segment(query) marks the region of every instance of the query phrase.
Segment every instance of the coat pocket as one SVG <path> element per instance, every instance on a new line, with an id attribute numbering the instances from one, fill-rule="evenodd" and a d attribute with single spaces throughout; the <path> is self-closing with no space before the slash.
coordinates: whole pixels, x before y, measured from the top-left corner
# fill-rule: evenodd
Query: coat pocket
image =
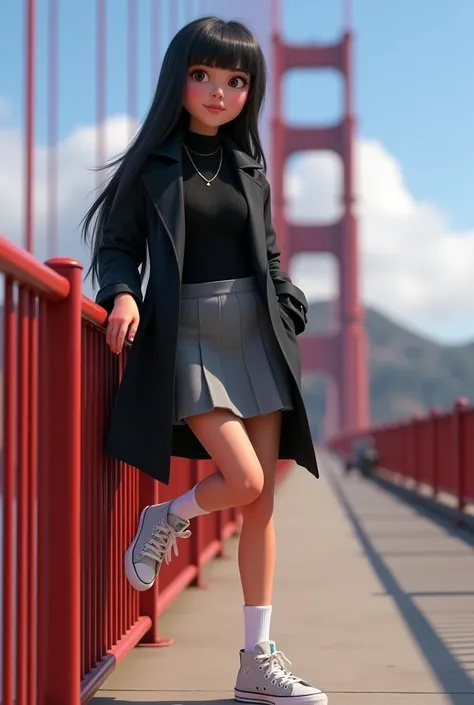
<path id="1" fill-rule="evenodd" d="M 282 302 L 278 301 L 278 307 L 280 315 L 287 327 L 289 327 L 294 335 L 296 336 L 296 329 L 295 324 L 293 319 Z"/>
<path id="2" fill-rule="evenodd" d="M 282 311 L 284 316 L 291 321 L 292 329 L 297 336 L 305 331 L 307 320 L 306 313 L 302 306 L 297 301 L 296 304 L 290 296 L 283 296 L 278 299 L 280 311 Z"/>

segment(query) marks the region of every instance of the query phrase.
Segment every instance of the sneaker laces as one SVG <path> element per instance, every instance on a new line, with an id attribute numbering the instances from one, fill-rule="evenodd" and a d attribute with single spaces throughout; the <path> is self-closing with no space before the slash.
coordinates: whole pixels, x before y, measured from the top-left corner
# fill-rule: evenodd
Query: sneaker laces
<path id="1" fill-rule="evenodd" d="M 154 527 L 150 537 L 145 544 L 141 553 L 142 557 L 147 557 L 159 563 L 165 560 L 166 564 L 169 564 L 172 558 L 172 550 L 175 556 L 178 556 L 177 538 L 181 538 L 185 539 L 191 536 L 191 530 L 176 530 L 167 523 L 163 524 L 159 524 Z"/>
<path id="2" fill-rule="evenodd" d="M 274 679 L 276 681 L 278 680 L 280 685 L 287 687 L 301 682 L 301 679 L 293 675 L 287 668 L 292 664 L 284 655 L 281 651 L 276 651 L 271 654 L 264 654 L 256 656 L 256 661 L 260 663 L 262 670 L 266 669 L 266 677 Z"/>

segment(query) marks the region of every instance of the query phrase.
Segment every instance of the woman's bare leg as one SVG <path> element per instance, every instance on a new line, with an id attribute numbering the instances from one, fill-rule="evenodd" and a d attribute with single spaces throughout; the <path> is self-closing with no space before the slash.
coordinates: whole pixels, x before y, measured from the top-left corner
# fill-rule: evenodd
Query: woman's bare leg
<path id="1" fill-rule="evenodd" d="M 195 489 L 195 499 L 199 506 L 210 511 L 230 506 L 240 506 L 243 516 L 243 523 L 239 546 L 239 567 L 244 600 L 245 651 L 253 651 L 256 644 L 270 640 L 271 605 L 275 563 L 275 537 L 273 520 L 274 482 L 279 447 L 281 424 L 281 411 L 271 414 L 241 421 L 227 412 L 220 411 L 190 419 L 189 424 L 222 472 L 215 473 L 202 481 Z"/>
<path id="2" fill-rule="evenodd" d="M 275 560 L 275 537 L 273 519 L 274 481 L 278 455 L 281 425 L 281 412 L 243 420 L 226 410 L 219 410 L 187 419 L 187 423 L 220 469 L 204 479 L 196 486 L 195 495 L 197 504 L 207 512 L 238 506 L 242 509 L 243 523 L 239 546 L 239 566 L 245 605 L 271 605 Z"/>
<path id="3" fill-rule="evenodd" d="M 203 479 L 195 488 L 195 498 L 198 505 L 206 512 L 246 505 L 254 501 L 260 494 L 264 485 L 264 477 L 262 467 L 242 421 L 231 412 L 224 409 L 217 409 L 208 413 L 187 418 L 187 422 L 193 432 L 217 465 L 220 470 Z"/>
<path id="4" fill-rule="evenodd" d="M 281 426 L 281 411 L 267 415 L 244 420 L 244 423 L 250 440 L 263 470 L 264 482 L 263 490 L 253 502 L 242 507 L 243 523 L 239 546 L 239 567 L 245 605 L 252 606 L 260 606 L 271 605 L 275 565 L 275 535 L 273 517 L 275 472 L 277 464 Z"/>

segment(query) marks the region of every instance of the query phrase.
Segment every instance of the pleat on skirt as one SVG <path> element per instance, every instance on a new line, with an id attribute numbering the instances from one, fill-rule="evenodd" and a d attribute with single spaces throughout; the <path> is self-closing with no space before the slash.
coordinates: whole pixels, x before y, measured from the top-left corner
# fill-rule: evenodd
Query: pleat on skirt
<path id="1" fill-rule="evenodd" d="M 181 285 L 181 309 L 176 360 L 174 425 L 184 424 L 187 417 L 212 411 L 217 408 L 228 409 L 241 418 L 248 418 L 292 408 L 289 372 L 272 329 L 269 315 L 260 296 L 255 277 Z"/>

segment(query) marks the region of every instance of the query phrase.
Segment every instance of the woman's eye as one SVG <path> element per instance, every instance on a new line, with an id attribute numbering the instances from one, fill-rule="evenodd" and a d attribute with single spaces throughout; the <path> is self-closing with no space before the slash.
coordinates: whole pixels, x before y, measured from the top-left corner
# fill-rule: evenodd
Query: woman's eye
<path id="1" fill-rule="evenodd" d="M 247 84 L 247 80 L 242 77 L 234 77 L 229 81 L 229 85 L 234 88 L 242 88 L 246 86 Z"/>
<path id="2" fill-rule="evenodd" d="M 206 72 L 202 70 L 195 70 L 197 71 L 193 71 L 191 75 L 192 75 L 193 79 L 199 82 L 202 82 L 206 80 L 207 76 Z"/>

